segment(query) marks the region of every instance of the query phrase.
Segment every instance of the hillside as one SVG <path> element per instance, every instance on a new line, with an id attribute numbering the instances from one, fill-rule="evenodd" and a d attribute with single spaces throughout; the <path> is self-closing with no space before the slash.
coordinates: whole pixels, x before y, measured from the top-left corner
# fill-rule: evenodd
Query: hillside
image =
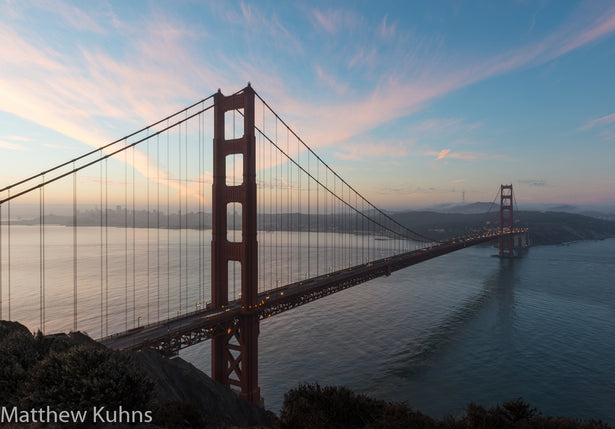
<path id="1" fill-rule="evenodd" d="M 595 240 L 615 237 L 615 222 L 577 214 L 560 212 L 519 211 L 518 215 L 521 221 L 516 225 L 530 228 L 530 241 L 534 245 L 561 244 L 560 243 L 582 240 Z M 430 211 L 408 211 L 392 215 L 397 221 L 424 235 L 440 240 L 455 236 L 467 234 L 479 228 L 497 226 L 499 221 L 497 214 L 479 214 L 441 213 Z"/>
<path id="2" fill-rule="evenodd" d="M 440 240 L 469 233 L 478 229 L 493 227 L 499 225 L 499 212 L 488 203 L 475 203 L 460 207 L 443 207 L 437 210 L 393 212 L 389 215 L 406 227 L 428 237 Z M 555 211 L 517 211 L 514 216 L 520 218 L 519 226 L 526 226 L 530 228 L 530 237 L 533 245 L 556 244 L 573 241 L 603 239 L 615 236 L 615 221 L 574 213 Z M 352 215 L 345 219 L 344 215 L 304 214 L 261 214 L 258 218 L 259 229 L 267 231 L 277 230 L 288 231 L 315 231 L 318 227 L 321 232 L 344 232 L 355 233 L 356 216 Z M 134 227 L 141 228 L 158 225 L 162 228 L 176 229 L 180 227 L 180 220 L 177 214 L 166 215 L 153 212 L 137 211 L 134 217 Z M 191 213 L 182 216 L 181 228 L 196 229 L 211 229 L 211 213 Z M 109 227 L 125 227 L 132 228 L 133 217 L 132 212 L 119 209 L 109 210 L 106 222 Z M 92 211 L 86 211 L 78 213 L 78 226 L 100 226 L 100 212 Z M 45 224 L 72 226 L 74 220 L 69 216 L 57 216 L 49 214 L 45 216 Z M 39 225 L 39 218 L 13 220 L 12 225 Z M 238 217 L 234 222 L 240 226 L 241 221 Z M 484 213 L 491 206 L 492 213 Z M 234 223 L 229 216 L 229 225 Z"/>

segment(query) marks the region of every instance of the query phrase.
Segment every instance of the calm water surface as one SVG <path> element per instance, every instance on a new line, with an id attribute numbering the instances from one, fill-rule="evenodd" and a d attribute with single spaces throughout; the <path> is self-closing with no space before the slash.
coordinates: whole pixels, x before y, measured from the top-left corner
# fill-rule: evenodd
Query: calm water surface
<path id="1" fill-rule="evenodd" d="M 503 261 L 490 257 L 495 251 L 490 248 L 471 248 L 441 257 L 364 284 L 277 316 L 262 323 L 260 339 L 260 383 L 267 407 L 276 411 L 281 407 L 284 392 L 302 382 L 317 382 L 323 385 L 345 385 L 356 391 L 387 400 L 407 401 L 409 405 L 433 416 L 461 413 L 469 400 L 488 405 L 521 396 L 545 414 L 601 419 L 615 425 L 615 257 L 615 239 L 556 246 L 533 247 L 523 259 Z M 209 373 L 209 342 L 184 350 L 181 355 Z"/>
<path id="2" fill-rule="evenodd" d="M 259 381 L 267 408 L 278 412 L 285 392 L 303 382 L 317 382 L 323 385 L 345 385 L 354 390 L 388 400 L 408 402 L 411 406 L 438 418 L 447 413 L 460 414 L 469 400 L 488 405 L 522 396 L 545 414 L 602 419 L 615 425 L 615 239 L 531 248 L 523 259 L 503 260 L 491 257 L 496 251 L 487 247 L 473 247 L 428 261 L 262 321 L 259 343 Z M 80 228 L 77 278 L 79 287 L 78 308 L 79 327 L 94 337 L 132 327 L 141 323 L 194 309 L 200 300 L 209 296 L 209 231 L 201 238 L 178 231 L 109 228 L 104 237 L 98 228 Z M 33 330 L 39 326 L 40 285 L 39 228 L 17 226 L 12 229 L 10 278 L 12 319 L 24 322 Z M 72 330 L 73 298 L 73 261 L 71 228 L 49 226 L 47 230 L 45 264 L 47 332 Z M 278 256 L 266 247 L 274 244 L 277 234 L 260 234 L 259 243 L 263 246 L 260 271 L 262 275 L 284 279 L 285 255 Z M 210 342 L 205 342 L 182 351 L 180 355 L 210 374 Z M 8 316 L 8 241 L 5 233 L 2 240 L 3 318 Z M 178 266 L 177 255 L 180 245 L 190 264 Z M 162 251 L 154 250 L 153 244 L 161 242 Z M 133 242 L 137 258 L 131 258 Z M 199 253 L 199 240 L 206 244 Z"/>

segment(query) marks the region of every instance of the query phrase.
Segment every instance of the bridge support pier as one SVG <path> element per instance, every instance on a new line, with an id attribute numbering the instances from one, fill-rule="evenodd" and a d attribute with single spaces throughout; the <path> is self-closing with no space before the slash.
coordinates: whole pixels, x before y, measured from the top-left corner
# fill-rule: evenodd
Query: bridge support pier
<path id="1" fill-rule="evenodd" d="M 240 397 L 260 405 L 262 402 L 258 385 L 258 341 L 259 329 L 258 306 L 258 267 L 256 173 L 254 110 L 254 92 L 249 84 L 243 91 L 231 96 L 223 96 L 220 91 L 214 96 L 214 133 L 213 156 L 212 213 L 212 304 L 214 308 L 221 308 L 229 305 L 229 262 L 238 261 L 241 268 L 241 312 L 239 318 L 225 326 L 225 330 L 212 338 L 212 378 L 232 389 L 235 388 Z M 229 241 L 227 224 L 229 204 L 237 203 L 241 205 L 242 233 L 240 242 Z M 225 138 L 225 112 L 242 109 L 244 135 L 238 138 L 230 139 Z M 243 162 L 242 183 L 229 185 L 227 179 L 227 159 L 231 155 L 240 155 Z"/>

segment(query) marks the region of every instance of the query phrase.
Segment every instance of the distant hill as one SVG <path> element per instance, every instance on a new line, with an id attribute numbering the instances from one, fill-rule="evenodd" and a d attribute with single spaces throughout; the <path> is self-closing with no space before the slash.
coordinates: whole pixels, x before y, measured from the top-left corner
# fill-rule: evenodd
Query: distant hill
<path id="1" fill-rule="evenodd" d="M 549 211 L 545 212 L 533 211 L 517 211 L 520 221 L 518 226 L 529 227 L 531 243 L 536 245 L 547 244 L 558 244 L 572 241 L 601 239 L 615 237 L 615 222 L 577 214 Z M 394 219 L 413 230 L 429 237 L 440 240 L 469 233 L 477 229 L 499 225 L 499 207 L 494 213 L 441 213 L 433 211 L 409 211 L 392 214 Z"/>
<path id="2" fill-rule="evenodd" d="M 387 213 L 401 224 L 425 236 L 440 240 L 462 235 L 499 225 L 499 204 L 478 202 L 464 205 L 438 205 L 437 209 L 395 212 Z M 557 244 L 570 241 L 602 239 L 615 236 L 615 217 L 609 217 L 600 212 L 593 213 L 595 216 L 557 211 L 539 211 L 521 210 L 515 212 L 515 219 L 519 214 L 520 220 L 519 226 L 526 226 L 530 228 L 530 236 L 532 244 Z M 162 228 L 211 229 L 211 213 L 184 213 L 181 218 L 177 213 L 166 214 L 157 212 L 138 211 L 134 213 L 118 208 L 107 212 L 105 223 L 111 227 L 134 227 L 141 228 L 148 227 L 155 228 L 157 224 Z M 291 231 L 315 231 L 319 227 L 321 232 L 357 232 L 354 215 L 349 216 L 350 221 L 345 221 L 346 214 L 312 215 L 292 213 L 294 214 L 260 214 L 258 218 L 259 229 L 270 231 L 274 230 Z M 78 212 L 78 226 L 101 226 L 101 212 L 93 210 Z M 45 223 L 72 226 L 73 221 L 72 216 L 55 216 L 50 214 L 45 216 Z M 39 225 L 39 218 L 15 220 L 11 224 Z M 229 214 L 228 225 L 241 225 L 240 213 L 234 221 Z"/>

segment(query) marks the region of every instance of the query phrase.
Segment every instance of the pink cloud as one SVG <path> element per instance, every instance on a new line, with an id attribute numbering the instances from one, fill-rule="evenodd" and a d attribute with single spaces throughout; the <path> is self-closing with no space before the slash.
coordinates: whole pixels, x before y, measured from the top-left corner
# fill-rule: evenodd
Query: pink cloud
<path id="1" fill-rule="evenodd" d="M 324 72 L 321 66 L 317 65 L 315 67 L 317 75 L 321 82 L 322 82 L 327 86 L 334 90 L 336 94 L 341 95 L 345 94 L 348 89 L 348 84 L 345 82 L 340 82 L 332 75 L 328 74 Z"/>
<path id="2" fill-rule="evenodd" d="M 388 16 L 385 15 L 379 27 L 379 35 L 383 38 L 390 38 L 394 37 L 396 30 L 396 24 L 393 23 L 389 25 L 387 25 L 387 20 Z"/>
<path id="3" fill-rule="evenodd" d="M 440 68 L 437 60 L 426 61 L 419 67 L 410 58 L 411 69 L 416 71 L 412 78 L 392 72 L 382 78 L 371 92 L 343 100 L 335 99 L 319 99 L 318 104 L 299 101 L 286 94 L 280 94 L 271 101 L 303 128 L 298 133 L 313 147 L 326 146 L 361 134 L 391 120 L 411 114 L 423 108 L 425 104 L 450 92 L 483 80 L 521 68 L 540 65 L 609 33 L 615 30 L 615 19 L 609 18 L 615 14 L 615 7 L 603 14 L 580 24 L 572 19 L 559 29 L 539 41 L 504 52 L 492 57 L 464 64 L 449 64 Z M 365 55 L 362 50 L 349 59 L 349 64 L 354 65 Z M 476 154 L 460 153 L 454 156 L 464 159 L 476 159 Z M 268 98 L 268 86 L 259 90 Z M 321 13 L 322 21 L 332 25 L 332 18 L 326 21 Z M 376 63 L 383 58 L 376 58 Z"/>
<path id="4" fill-rule="evenodd" d="M 436 160 L 442 159 L 446 157 L 449 154 L 450 150 L 451 149 L 443 149 L 445 150 L 441 150 L 438 154 Z"/>
<path id="5" fill-rule="evenodd" d="M 331 34 L 335 34 L 342 29 L 356 29 L 362 20 L 350 11 L 341 9 L 333 10 L 321 11 L 317 9 L 313 9 L 312 13 L 318 26 L 322 28 L 327 32 Z"/>
<path id="6" fill-rule="evenodd" d="M 398 141 L 383 141 L 381 140 L 377 143 L 361 142 L 355 140 L 343 142 L 335 147 L 345 150 L 343 151 L 336 151 L 335 154 L 338 158 L 345 160 L 358 161 L 368 159 L 372 160 L 376 158 L 399 158 L 405 156 L 408 150 L 408 145 Z"/>
<path id="7" fill-rule="evenodd" d="M 2 141 L 0 139 L 0 148 L 4 149 L 13 150 L 24 151 L 28 150 L 26 147 L 20 144 L 10 142 Z"/>
<path id="8" fill-rule="evenodd" d="M 66 22 L 74 28 L 81 31 L 101 33 L 105 33 L 106 31 L 97 21 L 93 19 L 87 14 L 75 6 L 61 1 L 56 1 L 52 2 L 42 2 L 38 4 L 38 6 L 61 17 Z"/>
<path id="9" fill-rule="evenodd" d="M 589 121 L 587 124 L 580 128 L 581 130 L 585 130 L 593 128 L 594 126 L 601 125 L 610 124 L 615 122 L 615 113 L 605 116 Z"/>

